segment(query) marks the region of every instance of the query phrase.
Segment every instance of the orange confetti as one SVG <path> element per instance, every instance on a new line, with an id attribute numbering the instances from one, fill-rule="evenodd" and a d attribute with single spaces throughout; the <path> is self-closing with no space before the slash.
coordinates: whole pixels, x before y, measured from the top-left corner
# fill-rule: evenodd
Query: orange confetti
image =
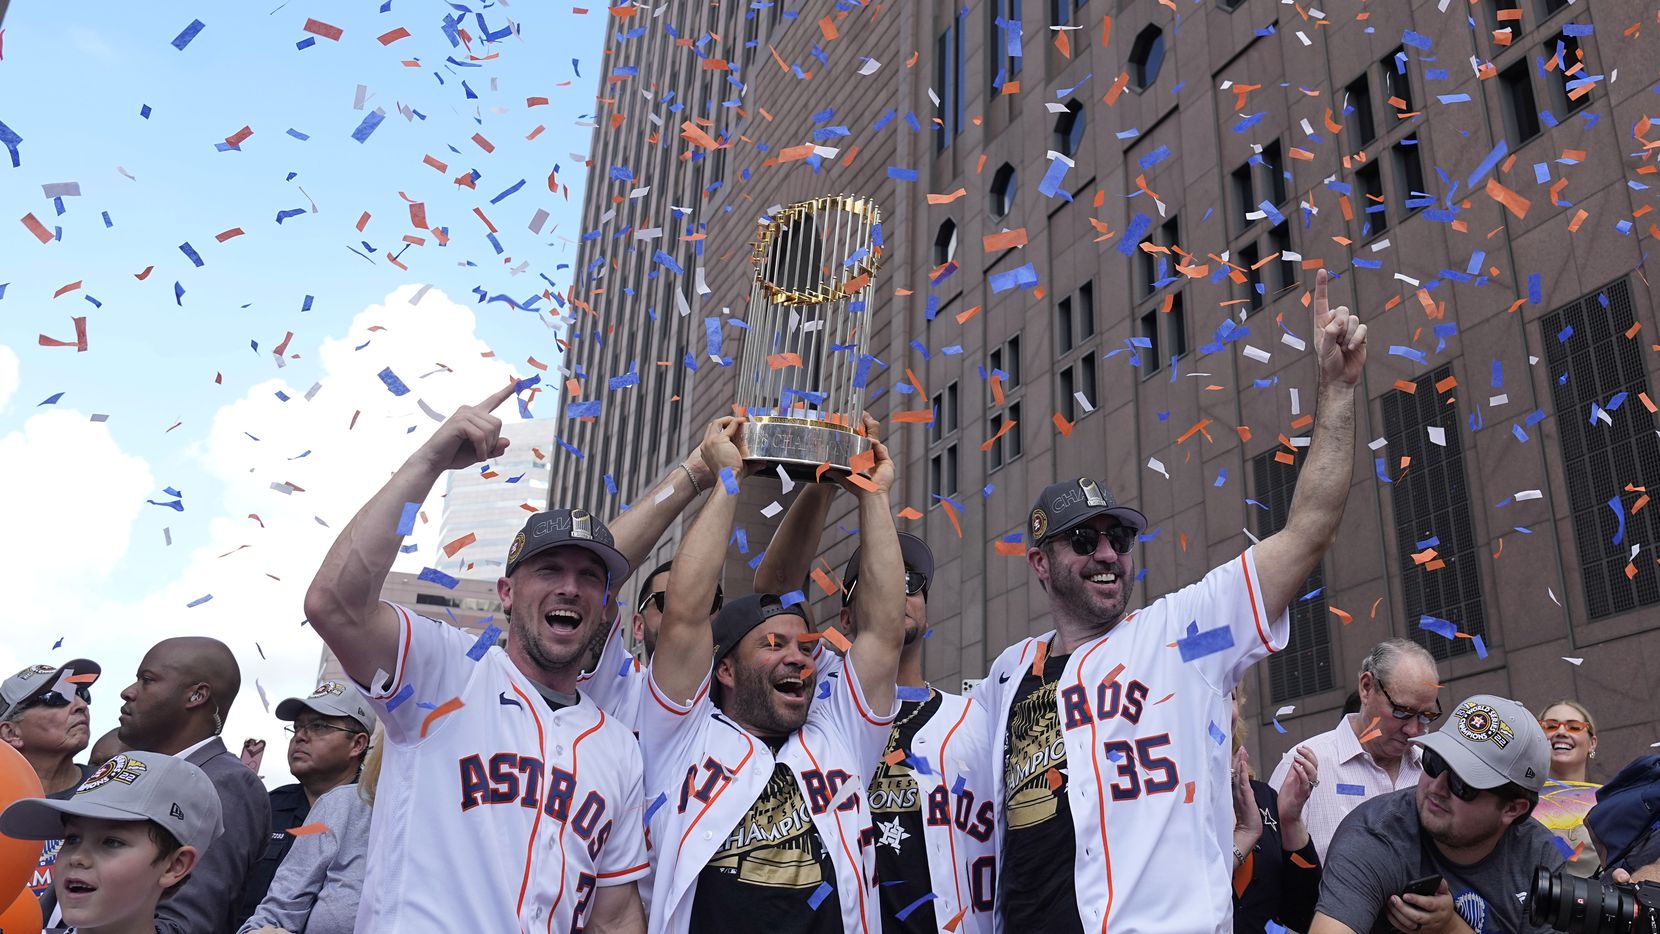
<path id="1" fill-rule="evenodd" d="M 243 236 L 245 232 L 239 227 L 235 227 L 216 235 L 216 240 L 222 243 L 234 238 Z"/>
<path id="2" fill-rule="evenodd" d="M 1333 607 L 1328 607 L 1331 613 L 1337 616 L 1342 625 L 1348 625 L 1353 621 L 1353 617 L 1348 613 L 1340 609 Z"/>
<path id="3" fill-rule="evenodd" d="M 932 408 L 923 410 L 908 410 L 895 412 L 890 415 L 890 420 L 897 423 L 920 424 L 932 424 L 934 415 Z"/>
<path id="4" fill-rule="evenodd" d="M 794 352 L 785 352 L 769 355 L 767 359 L 770 369 L 780 369 L 790 367 L 800 367 L 805 366 L 799 354 Z"/>
<path id="5" fill-rule="evenodd" d="M 401 39 L 409 37 L 410 34 L 407 28 L 400 26 L 377 37 L 378 41 L 381 45 L 386 46 Z"/>
<path id="6" fill-rule="evenodd" d="M 51 242 L 54 238 L 54 234 L 45 227 L 32 212 L 25 215 L 21 220 L 25 227 L 43 244 Z"/>
<path id="7" fill-rule="evenodd" d="M 845 635 L 835 629 L 826 629 L 821 632 L 823 640 L 830 643 L 837 651 L 844 654 L 851 650 L 852 645 Z"/>
<path id="8" fill-rule="evenodd" d="M 455 553 L 468 546 L 476 542 L 476 533 L 469 532 L 443 546 L 442 549 L 446 557 L 453 557 Z"/>
<path id="9" fill-rule="evenodd" d="M 966 195 L 966 187 L 960 187 L 955 191 L 948 194 L 937 194 L 931 193 L 927 195 L 927 204 L 944 204 L 951 203 Z"/>
<path id="10" fill-rule="evenodd" d="M 425 739 L 432 724 L 443 717 L 460 709 L 464 706 L 459 697 L 452 697 L 427 714 L 422 723 L 419 736 Z"/>
<path id="11" fill-rule="evenodd" d="M 1023 247 L 1029 242 L 1026 228 L 1022 227 L 1016 229 L 983 236 L 983 249 L 987 252 Z"/>
<path id="12" fill-rule="evenodd" d="M 314 822 L 291 828 L 289 828 L 284 832 L 296 837 L 314 835 L 324 833 L 329 830 L 328 826 L 324 823 L 320 822 Z"/>
<path id="13" fill-rule="evenodd" d="M 994 542 L 994 549 L 997 554 L 1008 556 L 1020 556 L 1026 554 L 1026 549 L 1023 543 L 1017 542 L 1009 542 L 998 540 Z"/>
<path id="14" fill-rule="evenodd" d="M 303 27 L 303 31 L 337 42 L 343 34 L 343 29 L 312 18 L 308 18 Z"/>

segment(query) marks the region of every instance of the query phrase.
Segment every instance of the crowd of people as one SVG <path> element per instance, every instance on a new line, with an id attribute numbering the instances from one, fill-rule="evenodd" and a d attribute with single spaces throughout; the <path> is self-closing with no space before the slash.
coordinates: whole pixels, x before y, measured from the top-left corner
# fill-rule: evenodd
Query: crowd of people
<path id="1" fill-rule="evenodd" d="M 1319 383 L 1313 433 L 1285 527 L 1188 586 L 1132 609 L 1143 514 L 1088 477 L 1054 483 L 1037 494 L 1026 531 L 1028 568 L 1047 599 L 1050 630 L 1004 649 L 970 697 L 930 684 L 922 662 L 936 562 L 925 542 L 894 527 L 894 461 L 867 419 L 868 464 L 797 495 L 740 597 L 721 587 L 741 490 L 759 480 L 743 449 L 741 415 L 712 422 L 695 453 L 609 525 L 578 507 L 533 514 L 512 544 L 498 586 L 509 629 L 499 644 L 380 600 L 404 504 L 423 501 L 439 477 L 504 453 L 496 409 L 513 387 L 454 413 L 342 530 L 307 592 L 305 614 L 348 676 L 278 704 L 294 783 L 269 791 L 219 737 L 241 681 L 234 654 L 214 638 L 166 639 L 149 651 L 122 697 L 120 727 L 81 765 L 98 665 L 87 659 L 30 668 L 0 684 L 0 737 L 35 770 L 44 793 L 0 812 L 0 835 L 44 842 L 32 885 L 49 930 L 210 934 L 443 931 L 747 932 L 1304 931 L 1540 931 L 1525 902 L 1536 868 L 1660 881 L 1660 843 L 1647 802 L 1660 797 L 1660 763 L 1638 760 L 1602 789 L 1588 783 L 1597 729 L 1583 705 L 1560 699 L 1531 712 L 1512 699 L 1478 693 L 1444 710 L 1435 659 L 1410 639 L 1380 642 L 1359 665 L 1355 711 L 1289 752 L 1261 782 L 1244 747 L 1242 677 L 1288 638 L 1287 608 L 1338 533 L 1354 462 L 1355 388 L 1366 354 L 1365 325 L 1328 301 L 1324 271 L 1314 292 Z M 838 618 L 815 621 L 803 592 L 837 490 L 856 498 L 859 545 L 842 573 Z M 701 496 L 705 500 L 670 562 L 634 576 L 670 525 Z"/>

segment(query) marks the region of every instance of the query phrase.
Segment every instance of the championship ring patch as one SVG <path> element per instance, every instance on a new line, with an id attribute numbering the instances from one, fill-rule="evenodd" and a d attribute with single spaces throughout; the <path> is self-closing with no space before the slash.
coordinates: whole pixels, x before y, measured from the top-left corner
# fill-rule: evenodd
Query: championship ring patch
<path id="1" fill-rule="evenodd" d="M 128 785 L 134 784 L 148 768 L 144 762 L 125 753 L 115 756 L 96 768 L 83 784 L 77 789 L 76 794 L 85 794 L 113 781 Z"/>
<path id="2" fill-rule="evenodd" d="M 1459 733 L 1465 738 L 1473 742 L 1491 742 L 1499 748 L 1505 748 L 1514 736 L 1512 728 L 1501 719 L 1493 707 L 1483 704 L 1470 704 L 1458 712 L 1457 716 Z"/>

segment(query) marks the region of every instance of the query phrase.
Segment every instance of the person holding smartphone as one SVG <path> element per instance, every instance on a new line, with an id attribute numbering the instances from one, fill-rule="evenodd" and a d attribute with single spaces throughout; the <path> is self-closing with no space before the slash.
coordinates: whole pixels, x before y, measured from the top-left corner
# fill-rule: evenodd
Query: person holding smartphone
<path id="1" fill-rule="evenodd" d="M 1310 934 L 1401 931 L 1410 934 L 1449 932 L 1541 934 L 1551 929 L 1530 923 L 1526 901 L 1536 866 L 1559 869 L 1565 860 L 1549 831 L 1530 818 L 1550 769 L 1550 747 L 1536 719 L 1516 700 L 1477 694 L 1462 702 L 1438 731 L 1411 740 L 1421 748 L 1423 772 L 1415 789 L 1393 792 L 1366 801 L 1342 821 L 1325 856 L 1320 895 Z"/>

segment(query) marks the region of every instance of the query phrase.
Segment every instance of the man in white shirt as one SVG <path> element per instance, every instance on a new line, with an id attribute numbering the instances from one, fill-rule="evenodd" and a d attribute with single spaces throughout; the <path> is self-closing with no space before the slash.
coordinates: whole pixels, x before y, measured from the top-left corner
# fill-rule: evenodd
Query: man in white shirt
<path id="1" fill-rule="evenodd" d="M 1321 778 L 1310 793 L 1301 816 L 1323 861 L 1329 844 L 1343 818 L 1370 797 L 1416 786 L 1421 770 L 1419 748 L 1409 740 L 1426 733 L 1442 714 L 1437 695 L 1440 685 L 1433 657 L 1422 646 L 1408 639 L 1396 638 L 1379 643 L 1363 658 L 1359 676 L 1360 712 L 1345 716 L 1334 729 L 1311 738 L 1285 754 L 1268 783 L 1276 788 L 1284 779 L 1301 748 L 1313 753 L 1319 764 Z"/>

